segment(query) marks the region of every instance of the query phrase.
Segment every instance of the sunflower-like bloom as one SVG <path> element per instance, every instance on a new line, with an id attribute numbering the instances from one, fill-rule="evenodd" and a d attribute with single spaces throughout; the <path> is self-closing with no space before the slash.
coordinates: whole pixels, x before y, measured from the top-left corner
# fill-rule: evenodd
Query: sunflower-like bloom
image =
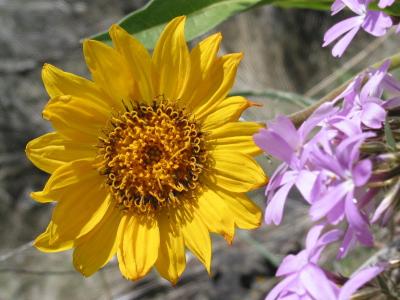
<path id="1" fill-rule="evenodd" d="M 32 198 L 41 203 L 56 202 L 50 222 L 45 232 L 35 239 L 35 247 L 45 252 L 56 252 L 73 248 L 73 262 L 76 269 L 87 277 L 105 265 L 116 253 L 121 273 L 127 278 L 133 280 L 144 277 L 154 265 L 161 276 L 176 284 L 185 267 L 185 246 L 205 265 L 209 273 L 211 262 L 211 244 L 209 232 L 220 233 L 229 243 L 233 240 L 235 225 L 246 230 L 260 226 L 260 209 L 246 197 L 245 193 L 266 183 L 265 173 L 251 156 L 259 153 L 259 148 L 252 142 L 252 136 L 262 126 L 253 122 L 238 122 L 239 115 L 252 104 L 243 97 L 226 97 L 233 84 L 238 65 L 242 57 L 240 53 L 217 56 L 221 35 L 215 34 L 202 41 L 189 52 L 184 37 L 184 16 L 172 20 L 163 31 L 152 55 L 133 37 L 115 24 L 109 31 L 114 47 L 90 40 L 84 42 L 83 51 L 93 82 L 45 64 L 42 75 L 45 87 L 51 99 L 44 108 L 43 116 L 56 130 L 31 141 L 27 146 L 27 156 L 38 167 L 51 175 L 42 191 L 32 193 Z"/>

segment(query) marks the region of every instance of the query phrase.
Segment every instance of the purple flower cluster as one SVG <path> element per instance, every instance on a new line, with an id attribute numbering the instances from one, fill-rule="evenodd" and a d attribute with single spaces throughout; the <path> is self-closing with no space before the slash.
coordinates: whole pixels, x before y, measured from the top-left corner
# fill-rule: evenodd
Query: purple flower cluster
<path id="1" fill-rule="evenodd" d="M 338 240 L 342 233 L 340 230 L 334 229 L 320 236 L 323 226 L 317 224 L 309 231 L 306 241 L 306 248 L 296 255 L 289 255 L 284 258 L 275 276 L 284 277 L 282 281 L 272 289 L 265 300 L 286 299 L 290 299 L 313 300 L 317 299 L 332 300 L 348 300 L 352 294 L 369 281 L 385 270 L 386 265 L 382 264 L 366 268 L 353 274 L 347 282 L 340 288 L 332 279 L 334 275 L 318 266 L 318 261 L 321 253 L 327 245 Z"/>
<path id="2" fill-rule="evenodd" d="M 266 299 L 348 299 L 353 292 L 382 271 L 384 267 L 374 267 L 365 269 L 351 277 L 349 281 L 341 288 L 331 281 L 327 271 L 318 266 L 319 255 L 328 244 L 341 241 L 337 256 L 340 260 L 358 243 L 367 246 L 373 246 L 373 237 L 370 225 L 388 212 L 390 205 L 381 203 L 375 211 L 376 204 L 374 200 L 378 190 L 368 186 L 374 180 L 373 171 L 376 158 L 361 153 L 360 148 L 366 141 L 374 141 L 377 137 L 378 132 L 382 132 L 389 111 L 400 106 L 400 83 L 388 73 L 389 62 L 385 62 L 380 68 L 367 71 L 357 76 L 337 98 L 321 105 L 297 130 L 289 118 L 281 116 L 267 123 L 267 128 L 254 135 L 255 143 L 268 154 L 283 161 L 272 176 L 266 189 L 267 205 L 265 213 L 265 223 L 279 225 L 283 216 L 285 203 L 291 189 L 295 186 L 310 207 L 309 211 L 310 219 L 317 224 L 309 232 L 305 249 L 295 256 L 289 255 L 283 261 L 276 275 L 286 277 L 270 293 Z M 383 101 L 384 92 L 393 96 Z M 319 278 L 317 287 L 312 278 Z M 328 228 L 332 229 L 324 233 Z"/>
<path id="3" fill-rule="evenodd" d="M 338 40 L 332 50 L 332 55 L 336 57 L 341 57 L 356 34 L 361 29 L 370 34 L 377 37 L 385 35 L 390 28 L 394 25 L 390 16 L 381 11 L 370 10 L 369 6 L 374 0 L 335 0 L 331 7 L 332 15 L 334 15 L 341 11 L 346 7 L 357 15 L 344 20 L 343 20 L 333 26 L 325 33 L 323 47 L 327 46 L 336 40 Z M 378 0 L 378 7 L 382 9 L 389 7 L 394 4 L 395 0 Z M 397 32 L 400 32 L 400 26 L 397 26 Z"/>

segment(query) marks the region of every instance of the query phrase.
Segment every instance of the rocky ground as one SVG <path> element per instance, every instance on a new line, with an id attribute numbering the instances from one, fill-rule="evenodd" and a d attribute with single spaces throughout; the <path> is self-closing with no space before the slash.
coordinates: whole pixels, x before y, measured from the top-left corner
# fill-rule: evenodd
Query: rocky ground
<path id="1" fill-rule="evenodd" d="M 115 260 L 99 272 L 86 280 L 71 267 L 71 253 L 43 254 L 32 248 L 29 242 L 44 229 L 50 217 L 51 207 L 37 204 L 30 200 L 29 193 L 40 188 L 47 176 L 34 168 L 25 157 L 24 148 L 28 141 L 51 129 L 41 118 L 41 110 L 47 99 L 41 82 L 40 73 L 43 63 L 47 62 L 77 74 L 88 76 L 81 53 L 81 39 L 104 29 L 127 13 L 140 6 L 147 1 L 71 0 L 0 0 L 0 300 L 17 299 L 86 299 L 233 299 L 262 299 L 274 282 L 273 276 L 275 268 L 267 253 L 272 252 L 279 258 L 288 253 L 299 250 L 308 223 L 301 202 L 294 200 L 289 204 L 289 210 L 283 226 L 278 228 L 264 227 L 253 233 L 239 232 L 233 245 L 228 247 L 219 236 L 214 239 L 213 273 L 210 279 L 198 262 L 190 256 L 187 270 L 179 284 L 174 288 L 154 274 L 136 283 L 128 282 L 121 278 Z M 302 108 L 302 102 L 288 100 L 287 93 L 305 94 L 309 98 L 316 98 L 363 67 L 399 49 L 400 39 L 389 37 L 385 41 L 369 39 L 362 35 L 343 61 L 333 60 L 328 50 L 320 47 L 323 33 L 332 21 L 327 14 L 303 11 L 284 11 L 267 7 L 261 7 L 233 18 L 217 28 L 224 36 L 222 52 L 245 52 L 245 58 L 239 72 L 235 91 L 258 91 L 249 97 L 263 104 L 263 108 L 249 111 L 245 117 L 258 120 L 265 120 L 279 113 L 288 113 Z M 251 195 L 263 206 L 262 190 Z M 274 165 L 261 158 L 269 174 L 273 169 Z M 333 73 L 328 81 L 322 79 Z"/>

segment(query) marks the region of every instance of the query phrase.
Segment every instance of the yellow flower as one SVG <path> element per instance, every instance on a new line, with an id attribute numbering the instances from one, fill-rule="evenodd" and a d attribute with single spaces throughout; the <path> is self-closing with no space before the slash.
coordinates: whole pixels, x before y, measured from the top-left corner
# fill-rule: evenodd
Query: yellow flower
<path id="1" fill-rule="evenodd" d="M 190 53 L 184 39 L 184 16 L 172 20 L 163 31 L 152 56 L 138 41 L 115 24 L 110 30 L 113 47 L 94 41 L 86 41 L 83 46 L 84 54 L 93 82 L 46 64 L 43 69 L 43 80 L 50 99 L 43 112 L 43 117 L 51 123 L 55 130 L 32 141 L 26 147 L 27 156 L 39 168 L 51 174 L 43 190 L 31 194 L 34 199 L 42 203 L 56 201 L 51 221 L 45 232 L 36 239 L 35 246 L 44 252 L 56 252 L 74 248 L 73 261 L 75 268 L 87 277 L 103 267 L 116 253 L 122 275 L 132 280 L 144 277 L 154 265 L 162 276 L 175 284 L 185 268 L 185 246 L 194 253 L 210 273 L 211 255 L 210 232 L 220 233 L 229 243 L 233 240 L 235 226 L 252 230 L 260 225 L 260 209 L 246 197 L 245 192 L 266 184 L 266 176 L 252 157 L 259 152 L 251 137 L 262 126 L 253 122 L 238 122 L 239 115 L 252 104 L 243 97 L 226 97 L 233 84 L 238 65 L 242 57 L 240 53 L 217 56 L 221 35 L 215 34 L 202 41 Z"/>

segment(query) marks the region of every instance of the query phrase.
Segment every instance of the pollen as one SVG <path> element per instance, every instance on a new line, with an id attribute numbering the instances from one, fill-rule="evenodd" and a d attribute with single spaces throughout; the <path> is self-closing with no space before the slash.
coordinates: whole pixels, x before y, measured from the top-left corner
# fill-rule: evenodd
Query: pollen
<path id="1" fill-rule="evenodd" d="M 105 132 L 105 136 L 100 138 L 100 157 L 103 161 L 99 172 L 106 177 L 106 182 L 118 206 L 125 211 L 137 214 L 146 214 L 158 212 L 164 208 L 179 205 L 184 201 L 191 201 L 193 192 L 200 186 L 199 178 L 207 164 L 207 153 L 204 146 L 204 135 L 195 120 L 182 109 L 166 101 L 161 101 L 148 105 L 141 105 L 132 103 L 129 107 L 125 106 L 126 111 L 111 118 L 110 124 Z"/>

